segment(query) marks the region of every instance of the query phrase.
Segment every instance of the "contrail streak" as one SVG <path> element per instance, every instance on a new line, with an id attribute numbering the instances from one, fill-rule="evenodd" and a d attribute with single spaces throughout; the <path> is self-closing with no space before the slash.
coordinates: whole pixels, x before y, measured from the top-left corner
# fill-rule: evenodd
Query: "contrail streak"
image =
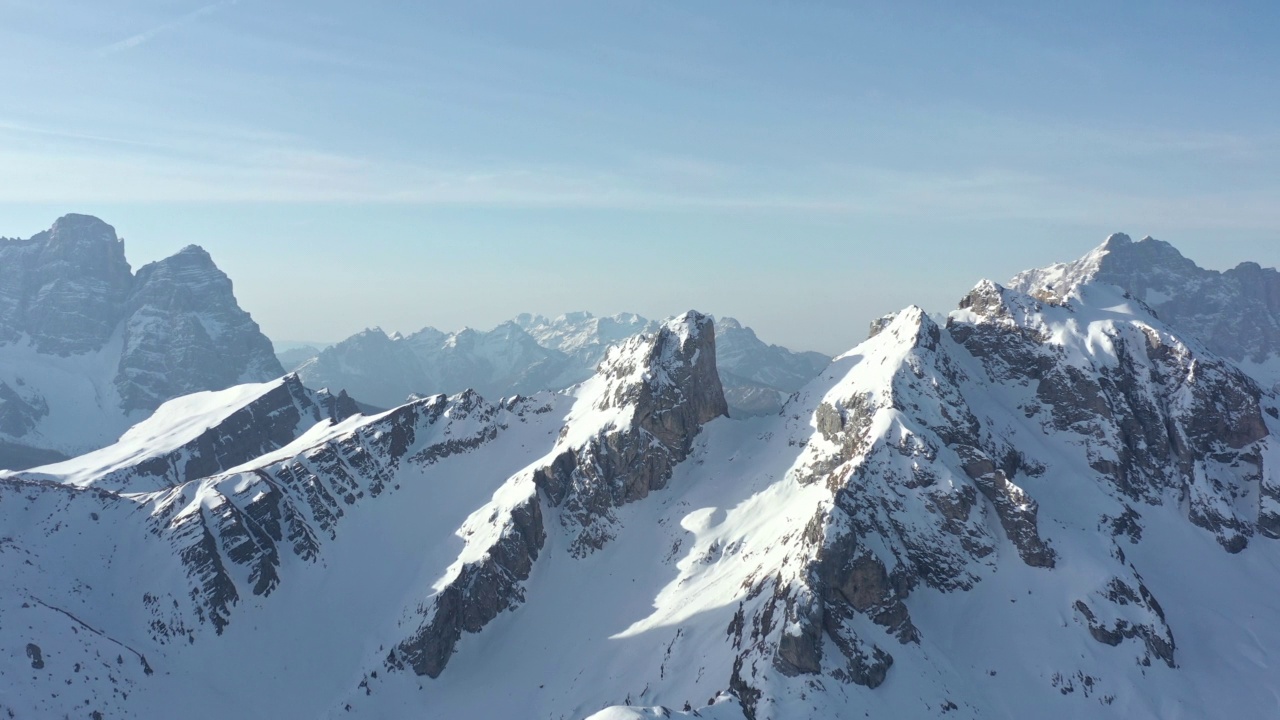
<path id="1" fill-rule="evenodd" d="M 137 47 L 148 42 L 158 36 L 177 29 L 189 24 L 226 6 L 236 4 L 237 0 L 220 0 L 220 1 L 203 6 L 173 20 L 104 47 L 99 53 L 104 56 L 110 55 Z"/>

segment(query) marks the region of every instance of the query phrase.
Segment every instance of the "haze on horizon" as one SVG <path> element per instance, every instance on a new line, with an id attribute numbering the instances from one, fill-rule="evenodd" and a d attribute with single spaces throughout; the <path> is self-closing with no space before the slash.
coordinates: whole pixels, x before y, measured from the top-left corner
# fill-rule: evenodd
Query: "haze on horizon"
<path id="1" fill-rule="evenodd" d="M 30 237 L 67 211 L 95 214 L 118 228 L 134 268 L 193 243 L 204 245 L 235 282 L 240 301 L 273 339 L 334 341 L 367 326 L 410 332 L 425 326 L 486 328 L 521 312 L 630 311 L 658 318 L 692 308 L 741 319 L 771 342 L 835 354 L 863 339 L 869 319 L 912 303 L 945 312 L 977 281 L 1077 257 L 1116 231 L 1168 240 L 1200 265 L 1221 270 L 1246 260 L 1280 266 L 1280 94 L 1280 7 L 1272 3 L 1077 3 L 1058 8 L 1004 2 L 974 7 L 848 7 L 835 3 L 553 3 L 481 2 L 455 6 L 374 8 L 334 2 L 132 0 L 112 5 L 0 0 L 0 73 L 8 100 L 0 118 L 0 235 Z"/>

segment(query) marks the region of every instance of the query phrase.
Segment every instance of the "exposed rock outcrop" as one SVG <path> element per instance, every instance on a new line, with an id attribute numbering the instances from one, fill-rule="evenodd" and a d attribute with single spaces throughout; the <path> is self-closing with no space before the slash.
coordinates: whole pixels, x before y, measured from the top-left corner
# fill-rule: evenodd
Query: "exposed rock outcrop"
<path id="1" fill-rule="evenodd" d="M 40 353 L 66 356 L 94 351 L 106 344 L 119 325 L 127 299 L 134 286 L 134 279 L 124 254 L 123 242 L 117 238 L 113 227 L 92 216 L 70 214 L 58 219 L 49 230 L 38 233 L 29 239 L 0 241 L 0 343 L 14 343 L 26 338 Z"/>
<path id="2" fill-rule="evenodd" d="M 473 514 L 460 534 L 487 538 L 465 550 L 433 597 L 414 612 L 422 617 L 418 629 L 398 645 L 389 667 L 411 666 L 416 674 L 439 677 L 463 632 L 476 632 L 502 612 L 524 601 L 522 582 L 528 578 L 546 537 L 545 520 L 555 517 L 569 540 L 570 553 L 581 556 L 600 548 L 613 537 L 614 508 L 640 500 L 665 487 L 675 466 L 688 456 L 701 425 L 728 413 L 716 368 L 715 330 L 710 318 L 691 311 L 664 324 L 654 334 L 635 337 L 609 350 L 593 380 L 583 387 L 553 453 L 541 465 L 508 481 L 492 503 Z"/>

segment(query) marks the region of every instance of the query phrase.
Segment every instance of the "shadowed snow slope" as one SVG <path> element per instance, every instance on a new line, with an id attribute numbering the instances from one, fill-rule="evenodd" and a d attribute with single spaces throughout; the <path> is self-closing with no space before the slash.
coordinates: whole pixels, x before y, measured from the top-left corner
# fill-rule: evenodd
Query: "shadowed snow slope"
<path id="1" fill-rule="evenodd" d="M 913 306 L 877 323 L 872 337 L 835 360 L 773 416 L 730 420 L 717 367 L 717 330 L 708 317 L 689 312 L 608 349 L 595 375 L 568 391 L 490 401 L 473 392 L 419 399 L 379 415 L 319 419 L 286 445 L 205 476 L 137 492 L 111 491 L 91 473 L 0 478 L 0 570 L 12 583 L 0 593 L 0 641 L 20 651 L 0 655 L 0 704 L 20 717 L 91 712 L 142 717 L 289 717 L 734 718 L 921 717 L 1178 718 L 1271 716 L 1275 710 L 1273 648 L 1279 646 L 1280 493 L 1274 432 L 1280 425 L 1276 397 L 1227 360 L 1165 322 L 1117 286 L 1085 280 L 1058 294 L 1030 294 L 983 281 L 942 324 Z M 132 434 L 167 438 L 135 457 L 172 456 L 278 386 L 255 386 L 183 401 L 198 409 L 169 436 L 149 428 Z M 123 451 L 81 464 L 119 472 Z"/>

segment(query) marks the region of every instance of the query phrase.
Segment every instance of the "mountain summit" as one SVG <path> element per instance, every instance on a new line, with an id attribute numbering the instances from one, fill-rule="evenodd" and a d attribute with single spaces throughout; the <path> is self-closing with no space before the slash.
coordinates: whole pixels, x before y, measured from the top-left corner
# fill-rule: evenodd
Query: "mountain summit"
<path id="1" fill-rule="evenodd" d="M 1093 282 L 1118 286 L 1153 309 L 1162 320 L 1202 341 L 1217 354 L 1237 362 L 1268 388 L 1280 385 L 1280 272 L 1248 261 L 1223 272 L 1201 268 L 1168 243 L 1149 237 L 1134 242 L 1129 236 L 1117 233 L 1079 260 L 1021 273 L 1010 282 L 1010 288 L 1047 297 L 1067 297 L 1076 287 Z"/>
<path id="2" fill-rule="evenodd" d="M 272 379 L 283 374 L 269 341 L 236 302 L 230 281 L 202 248 L 190 245 L 171 257 L 142 267 L 135 276 L 125 258 L 124 245 L 111 226 L 90 215 L 65 215 L 49 229 L 25 240 L 0 240 L 0 467 L 17 467 L 102 447 L 166 400 L 189 393 Z"/>

